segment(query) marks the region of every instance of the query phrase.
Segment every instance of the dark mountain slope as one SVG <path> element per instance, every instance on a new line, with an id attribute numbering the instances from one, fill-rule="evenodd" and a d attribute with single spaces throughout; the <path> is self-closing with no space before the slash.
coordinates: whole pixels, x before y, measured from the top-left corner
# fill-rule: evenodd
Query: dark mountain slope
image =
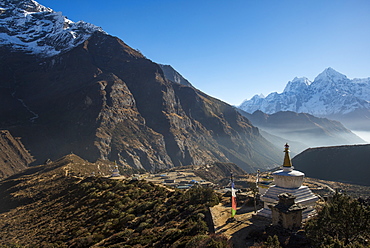
<path id="1" fill-rule="evenodd" d="M 370 157 L 370 145 L 354 145 L 350 146 L 321 147 L 308 149 L 303 152 L 292 159 L 295 168 L 302 171 L 309 177 L 317 178 L 326 180 L 346 182 L 354 184 L 366 185 L 370 185 L 370 177 L 369 179 L 370 171 L 369 163 Z"/>
<path id="2" fill-rule="evenodd" d="M 150 170 L 175 166 L 204 163 L 210 161 L 233 162 L 248 171 L 275 166 L 279 154 L 259 133 L 247 119 L 238 114 L 234 108 L 195 89 L 166 80 L 160 66 L 152 62 L 117 38 L 98 32 L 81 44 L 67 53 L 48 58 L 43 58 L 9 51 L 4 48 L 1 54 L 0 68 L 5 68 L 4 76 L 0 81 L 1 92 L 0 107 L 4 101 L 12 102 L 13 112 L 6 112 L 8 119 L 0 115 L 0 127 L 7 128 L 21 137 L 39 162 L 49 158 L 54 159 L 72 152 L 92 161 L 100 158 L 114 160 L 121 165 Z"/>

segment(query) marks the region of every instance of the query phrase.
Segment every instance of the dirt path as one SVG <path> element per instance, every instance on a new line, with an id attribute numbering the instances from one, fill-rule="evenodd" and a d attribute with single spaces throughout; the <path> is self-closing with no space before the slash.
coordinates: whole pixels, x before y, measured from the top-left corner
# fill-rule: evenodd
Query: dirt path
<path id="1" fill-rule="evenodd" d="M 215 227 L 215 233 L 222 233 L 228 237 L 232 242 L 234 248 L 239 248 L 250 247 L 254 243 L 249 243 L 247 239 L 250 232 L 253 231 L 264 229 L 265 226 L 270 224 L 270 221 L 259 217 L 255 217 L 254 208 L 252 207 L 243 206 L 237 209 L 237 213 L 233 220 L 230 219 L 231 215 L 231 210 L 230 206 L 224 205 L 221 203 L 211 208 L 211 211 Z"/>

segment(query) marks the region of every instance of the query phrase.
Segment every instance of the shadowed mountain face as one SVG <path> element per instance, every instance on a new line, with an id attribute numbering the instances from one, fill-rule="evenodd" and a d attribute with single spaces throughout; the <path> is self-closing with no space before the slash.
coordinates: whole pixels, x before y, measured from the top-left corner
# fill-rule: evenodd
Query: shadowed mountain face
<path id="1" fill-rule="evenodd" d="M 303 152 L 292 159 L 293 165 L 297 169 L 305 172 L 306 176 L 320 179 L 345 182 L 362 185 L 370 185 L 369 177 L 370 173 L 369 161 L 370 159 L 370 145 L 354 145 L 350 146 L 321 147 L 308 149 Z"/>
<path id="2" fill-rule="evenodd" d="M 344 127 L 340 122 L 331 120 L 324 118 L 320 118 L 304 113 L 297 113 L 289 111 L 283 111 L 268 115 L 260 111 L 256 111 L 252 114 L 249 114 L 243 111 L 239 111 L 250 120 L 251 120 L 252 124 L 269 133 L 280 137 L 290 142 L 291 141 L 299 142 L 301 144 L 295 144 L 293 147 L 301 151 L 309 147 L 327 146 L 353 144 L 366 143 L 364 141 L 349 130 Z M 270 139 L 266 136 L 272 143 L 272 139 Z"/>
<path id="3" fill-rule="evenodd" d="M 193 164 L 202 164 L 210 161 L 233 162 L 248 172 L 261 168 L 274 167 L 280 155 L 259 133 L 255 127 L 232 107 L 193 88 L 168 81 L 160 67 L 118 39 L 100 32 L 97 32 L 84 42 L 66 53 L 47 58 L 42 58 L 19 52 L 9 51 L 4 46 L 1 50 L 0 68 L 3 74 L 0 80 L 0 127 L 10 130 L 14 135 L 22 137 L 23 142 L 40 163 L 48 158 L 55 159 L 72 152 L 88 160 L 106 159 L 115 160 L 121 165 L 150 170 Z"/>

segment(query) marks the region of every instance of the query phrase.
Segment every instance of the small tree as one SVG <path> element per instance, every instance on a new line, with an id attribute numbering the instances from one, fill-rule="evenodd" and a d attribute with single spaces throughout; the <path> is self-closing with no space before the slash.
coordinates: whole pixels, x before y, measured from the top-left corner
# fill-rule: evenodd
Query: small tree
<path id="1" fill-rule="evenodd" d="M 264 245 L 264 247 L 269 248 L 281 248 L 279 240 L 277 235 L 273 235 L 275 236 L 268 236 L 267 240 Z"/>
<path id="2" fill-rule="evenodd" d="M 370 238 L 370 207 L 363 205 L 356 200 L 350 198 L 349 196 L 337 193 L 333 196 L 332 200 L 327 203 L 314 219 L 308 221 L 305 227 L 307 237 L 311 240 L 313 245 L 319 247 L 331 247 L 335 244 L 339 244 L 343 247 L 351 247 L 354 245 L 358 247 L 370 245 L 367 243 Z"/>
<path id="3" fill-rule="evenodd" d="M 213 189 L 204 187 L 197 187 L 189 189 L 183 196 L 184 199 L 189 201 L 190 204 L 204 204 L 207 206 L 211 207 L 218 204 L 220 200 L 219 196 Z"/>

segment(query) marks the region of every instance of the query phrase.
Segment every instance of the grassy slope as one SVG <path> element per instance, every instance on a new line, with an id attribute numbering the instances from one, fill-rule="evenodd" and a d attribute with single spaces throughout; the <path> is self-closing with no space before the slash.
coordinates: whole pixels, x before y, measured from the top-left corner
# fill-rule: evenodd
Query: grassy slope
<path id="1" fill-rule="evenodd" d="M 72 155 L 49 165 L 42 166 L 1 182 L 0 187 L 1 191 L 0 202 L 7 202 L 0 209 L 0 245 L 7 246 L 18 244 L 33 247 L 89 247 L 93 246 L 110 247 L 196 247 L 201 244 L 220 244 L 222 248 L 227 246 L 226 240 L 222 236 L 209 235 L 209 228 L 207 224 L 207 218 L 209 214 L 208 206 L 218 203 L 218 196 L 210 189 L 198 188 L 187 192 L 167 189 L 141 180 L 136 182 L 112 180 L 96 177 L 78 177 L 82 170 L 94 170 L 94 164 L 75 165 L 76 156 Z M 65 171 L 66 165 L 71 170 L 67 177 Z"/>

